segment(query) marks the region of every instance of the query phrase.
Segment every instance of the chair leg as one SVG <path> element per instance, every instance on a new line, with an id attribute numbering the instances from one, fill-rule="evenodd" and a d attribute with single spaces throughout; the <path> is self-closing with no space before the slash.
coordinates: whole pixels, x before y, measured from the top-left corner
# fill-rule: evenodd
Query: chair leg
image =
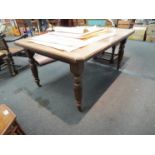
<path id="1" fill-rule="evenodd" d="M 15 121 L 16 127 L 17 125 L 16 133 L 20 135 L 25 135 L 25 133 L 20 126 L 17 121 Z"/>
<path id="2" fill-rule="evenodd" d="M 15 67 L 15 64 L 13 58 L 11 54 L 8 54 L 8 58 L 10 61 L 12 68 L 14 74 L 15 72 L 15 75 L 19 73 L 18 72 Z"/>
<path id="3" fill-rule="evenodd" d="M 11 76 L 15 76 L 16 75 L 15 70 L 13 65 L 12 67 L 12 65 L 9 58 L 6 58 L 5 61 L 7 65 L 9 71 L 11 75 Z"/>
<path id="4" fill-rule="evenodd" d="M 0 58 L 0 72 L 2 69 L 2 65 L 5 63 L 3 58 Z"/>
<path id="5" fill-rule="evenodd" d="M 16 75 L 12 72 L 12 69 L 9 59 L 5 59 L 5 61 L 7 65 L 9 71 L 11 75 L 12 76 Z"/>

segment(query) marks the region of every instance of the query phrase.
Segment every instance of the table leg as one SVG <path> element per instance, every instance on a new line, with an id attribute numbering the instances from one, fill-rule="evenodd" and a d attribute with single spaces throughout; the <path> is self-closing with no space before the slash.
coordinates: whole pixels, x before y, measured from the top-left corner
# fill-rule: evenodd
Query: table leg
<path id="1" fill-rule="evenodd" d="M 114 62 L 114 57 L 116 46 L 115 44 L 112 48 L 112 53 L 110 61 L 111 64 L 115 63 Z"/>
<path id="2" fill-rule="evenodd" d="M 33 57 L 35 53 L 28 50 L 27 49 L 27 54 L 29 58 L 29 62 L 33 77 L 34 77 L 35 81 L 39 88 L 40 87 L 41 87 L 40 83 L 40 79 L 39 79 L 37 66 L 34 58 Z"/>
<path id="3" fill-rule="evenodd" d="M 73 75 L 74 85 L 74 92 L 76 101 L 76 105 L 79 111 L 82 112 L 81 102 L 82 100 L 82 82 L 81 77 L 82 79 L 82 73 L 84 69 L 84 63 L 82 62 L 74 64 L 70 64 L 70 69 Z"/>
<path id="4" fill-rule="evenodd" d="M 127 39 L 126 39 L 122 41 L 121 42 L 119 48 L 118 57 L 117 70 L 119 70 L 120 66 L 124 53 L 125 44 Z"/>

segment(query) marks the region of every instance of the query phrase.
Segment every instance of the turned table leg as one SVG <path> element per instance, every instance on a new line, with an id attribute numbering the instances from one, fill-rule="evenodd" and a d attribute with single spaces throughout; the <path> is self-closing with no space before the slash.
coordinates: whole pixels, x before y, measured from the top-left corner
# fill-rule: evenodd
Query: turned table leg
<path id="1" fill-rule="evenodd" d="M 112 53 L 110 61 L 111 64 L 115 63 L 114 62 L 114 57 L 116 46 L 115 44 L 112 48 Z"/>
<path id="2" fill-rule="evenodd" d="M 27 49 L 27 54 L 29 58 L 29 62 L 33 77 L 34 77 L 35 81 L 39 88 L 40 87 L 41 87 L 40 83 L 40 79 L 39 79 L 37 66 L 34 58 L 33 57 L 35 53 L 28 50 Z"/>
<path id="3" fill-rule="evenodd" d="M 74 85 L 74 92 L 76 101 L 76 105 L 79 111 L 81 112 L 82 110 L 81 104 L 82 100 L 82 82 L 81 77 L 82 79 L 82 74 L 84 67 L 84 63 L 82 62 L 74 64 L 70 64 L 70 69 L 73 75 Z"/>
<path id="4" fill-rule="evenodd" d="M 122 59 L 124 54 L 124 50 L 126 41 L 126 39 L 122 41 L 121 42 L 119 48 L 118 57 L 117 70 L 119 70 Z"/>

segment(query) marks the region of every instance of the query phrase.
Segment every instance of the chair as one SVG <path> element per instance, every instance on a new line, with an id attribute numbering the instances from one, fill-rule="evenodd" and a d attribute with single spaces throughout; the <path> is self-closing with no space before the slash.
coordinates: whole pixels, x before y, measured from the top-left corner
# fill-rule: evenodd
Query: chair
<path id="1" fill-rule="evenodd" d="M 7 65 L 9 71 L 12 76 L 16 75 L 17 72 L 16 71 L 14 65 L 11 64 L 13 64 L 11 60 L 13 59 L 10 59 L 9 55 L 6 54 L 2 52 L 0 52 L 0 70 L 2 70 L 2 66 L 5 65 Z"/>
<path id="2" fill-rule="evenodd" d="M 24 131 L 22 129 L 16 120 L 16 116 L 14 112 L 7 106 L 4 104 L 0 104 L 0 135 L 25 135 Z"/>
<path id="3" fill-rule="evenodd" d="M 37 34 L 39 34 L 40 33 L 39 20 L 35 19 L 36 20 L 26 19 L 16 19 L 16 23 L 15 26 L 16 24 L 18 29 L 20 33 L 21 34 L 26 33 L 31 36 L 33 36 L 33 35 L 36 31 L 37 29 Z"/>
<path id="4" fill-rule="evenodd" d="M 85 26 L 86 24 L 86 20 L 84 19 L 48 19 L 48 22 L 53 26 L 64 26 L 68 27 L 81 26 Z"/>
<path id="5" fill-rule="evenodd" d="M 35 54 L 34 57 L 35 61 L 38 66 L 42 66 L 53 62 L 56 61 L 56 60 L 49 57 L 44 56 L 39 54 Z"/>
<path id="6" fill-rule="evenodd" d="M 22 52 L 24 51 L 24 49 L 20 47 L 13 45 L 15 46 L 10 46 L 9 48 L 8 43 L 12 43 L 17 40 L 24 38 L 28 37 L 27 36 L 25 33 L 24 35 L 17 38 L 13 40 L 7 40 L 5 39 L 5 35 L 1 33 L 0 36 L 0 56 L 1 62 L 5 61 L 3 62 L 6 63 L 9 69 L 11 75 L 13 76 L 17 74 L 17 72 L 15 68 L 14 59 L 13 61 L 13 56 L 17 55 Z"/>
<path id="7" fill-rule="evenodd" d="M 44 66 L 44 65 L 57 61 L 55 59 L 45 56 L 35 53 L 34 58 L 35 61 L 38 66 Z M 47 33 L 48 32 L 39 32 L 41 33 L 37 35 L 39 35 Z"/>
<path id="8" fill-rule="evenodd" d="M 39 20 L 35 19 L 36 20 L 31 20 L 31 24 L 33 29 L 38 31 L 37 32 L 39 35 L 40 33 Z"/>

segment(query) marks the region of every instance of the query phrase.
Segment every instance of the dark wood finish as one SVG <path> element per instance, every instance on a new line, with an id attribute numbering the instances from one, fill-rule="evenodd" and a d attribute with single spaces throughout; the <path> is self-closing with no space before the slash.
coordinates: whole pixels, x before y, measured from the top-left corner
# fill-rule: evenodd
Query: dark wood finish
<path id="1" fill-rule="evenodd" d="M 60 20 L 56 20 L 54 21 L 58 21 L 54 23 L 58 23 L 53 25 L 65 26 L 69 27 L 78 26 L 82 26 L 86 25 L 86 20 L 84 19 L 58 19 Z M 52 20 L 49 19 L 49 22 L 52 23 Z"/>
<path id="2" fill-rule="evenodd" d="M 12 57 L 10 53 L 9 48 L 4 38 L 4 35 L 0 37 L 0 50 L 1 54 L 0 58 L 3 59 L 6 64 L 7 64 L 10 74 L 13 76 L 16 74 L 14 63 Z"/>
<path id="3" fill-rule="evenodd" d="M 73 19 L 60 19 L 59 24 L 61 26 L 67 26 L 71 27 L 74 26 L 74 22 Z"/>
<path id="4" fill-rule="evenodd" d="M 74 64 L 70 64 L 70 69 L 73 75 L 74 85 L 74 92 L 76 101 L 76 105 L 79 111 L 81 112 L 82 110 L 81 104 L 82 98 L 82 79 L 81 81 L 83 71 L 84 69 L 84 63 L 82 62 L 81 62 Z"/>
<path id="5" fill-rule="evenodd" d="M 21 35 L 21 32 L 19 27 L 23 27 L 25 32 L 27 31 L 27 28 L 28 26 L 24 19 L 16 19 L 17 26 L 20 33 Z"/>
<path id="6" fill-rule="evenodd" d="M 112 65 L 114 62 L 114 58 L 116 46 L 115 44 L 113 47 L 112 45 L 112 50 L 110 62 Z"/>
<path id="7" fill-rule="evenodd" d="M 15 132 L 19 135 L 25 135 L 25 133 L 17 121 L 18 120 L 15 120 L 14 125 L 16 128 Z"/>
<path id="8" fill-rule="evenodd" d="M 11 55 L 9 54 L 4 53 L 0 53 L 0 60 L 1 58 L 4 62 L 3 65 L 7 65 L 9 71 L 11 75 L 11 76 L 15 76 L 17 73 L 16 68 L 15 70 L 14 62 Z M 1 63 L 1 65 L 2 65 L 2 64 Z"/>
<path id="9" fill-rule="evenodd" d="M 39 88 L 40 86 L 41 88 L 40 80 L 38 75 L 38 71 L 36 62 L 34 58 L 33 58 L 35 53 L 29 50 L 26 51 L 26 52 L 29 59 L 29 62 L 33 77 L 34 77 L 35 81 Z"/>
<path id="10" fill-rule="evenodd" d="M 123 39 L 125 40 L 121 41 L 119 48 L 118 58 L 117 69 L 118 71 L 120 67 L 120 66 L 124 53 L 125 44 L 127 39 Z"/>
<path id="11" fill-rule="evenodd" d="M 17 46 L 11 47 L 8 46 L 8 43 L 16 41 L 23 38 L 27 37 L 27 35 L 23 35 L 23 36 L 16 38 L 18 39 L 11 40 L 7 40 L 6 41 L 5 36 L 3 33 L 0 37 L 0 53 L 2 53 L 4 54 L 0 56 L 0 58 L 4 59 L 4 61 L 7 65 L 11 75 L 14 76 L 18 73 L 15 67 L 15 62 L 14 64 L 13 56 L 18 54 L 24 51 L 24 49 L 20 47 Z"/>
<path id="12" fill-rule="evenodd" d="M 5 61 L 7 65 L 9 71 L 12 76 L 14 76 L 18 73 L 16 69 L 15 68 L 14 62 L 11 54 L 7 54 L 9 55 L 6 55 Z"/>
<path id="13" fill-rule="evenodd" d="M 12 74 L 13 76 L 17 74 L 18 72 L 15 67 L 14 59 L 13 58 L 11 54 L 12 53 L 8 53 L 7 58 L 8 56 L 8 59 L 10 62 L 12 70 Z"/>

